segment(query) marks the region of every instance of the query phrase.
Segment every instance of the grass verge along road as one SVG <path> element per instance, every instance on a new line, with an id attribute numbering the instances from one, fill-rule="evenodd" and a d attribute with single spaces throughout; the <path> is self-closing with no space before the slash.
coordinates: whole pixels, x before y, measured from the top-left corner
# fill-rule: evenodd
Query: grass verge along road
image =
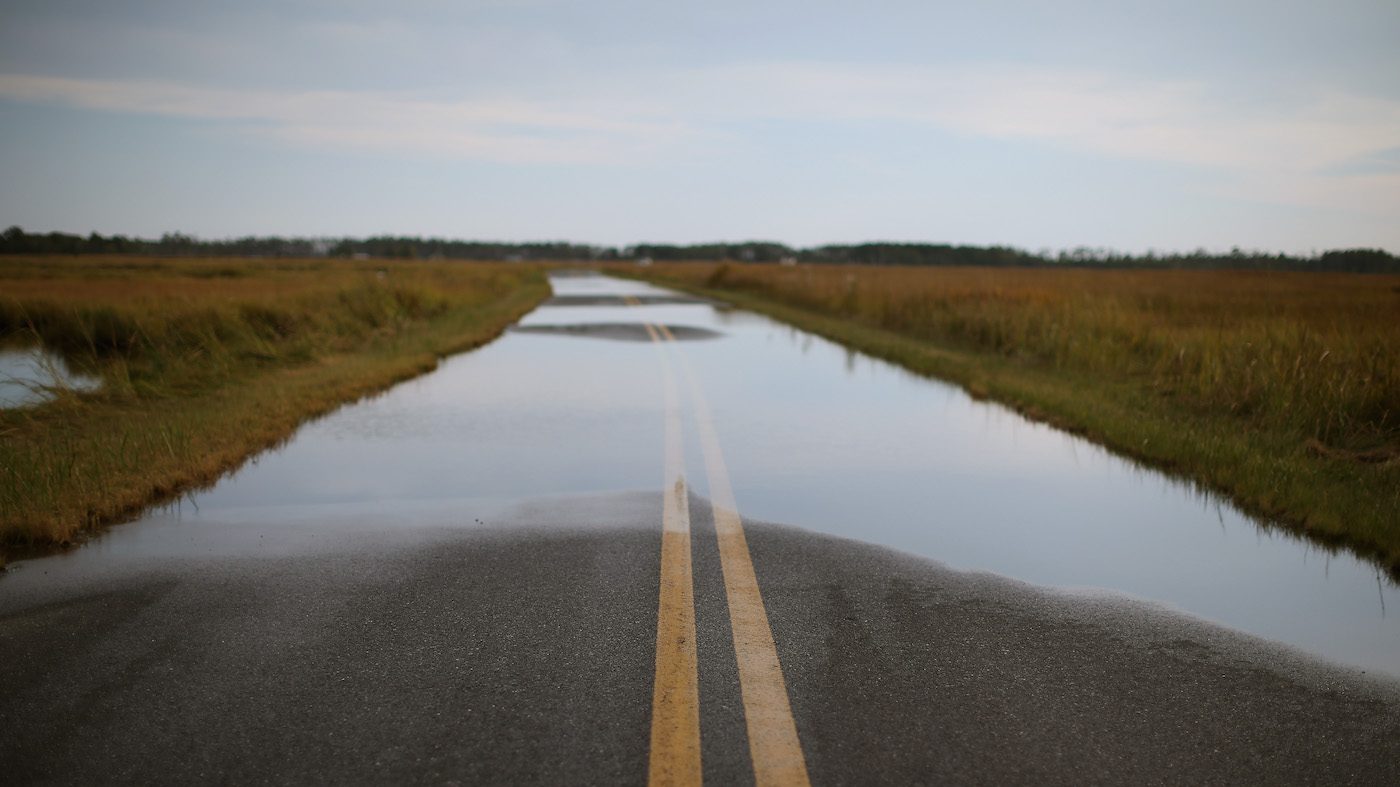
<path id="1" fill-rule="evenodd" d="M 540 269 L 529 266 L 479 263 L 318 260 L 217 260 L 90 257 L 0 258 L 0 338 L 7 346 L 38 345 L 103 381 L 97 392 L 54 391 L 50 402 L 0 413 L 0 554 L 67 543 L 94 527 L 129 516 L 146 506 L 214 480 L 256 452 L 281 441 L 307 419 L 435 367 L 439 357 L 484 343 L 549 294 Z"/>

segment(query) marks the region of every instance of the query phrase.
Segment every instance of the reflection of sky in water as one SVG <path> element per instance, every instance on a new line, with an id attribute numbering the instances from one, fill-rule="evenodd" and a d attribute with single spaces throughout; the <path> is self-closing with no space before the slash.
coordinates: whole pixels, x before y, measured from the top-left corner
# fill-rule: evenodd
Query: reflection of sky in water
<path id="1" fill-rule="evenodd" d="M 437 498 L 516 497 L 644 488 L 661 480 L 657 459 L 662 425 L 656 413 L 660 386 L 650 345 L 599 341 L 580 347 L 578 338 L 508 335 L 486 349 L 445 362 L 436 373 L 304 428 L 291 445 L 260 460 L 258 472 L 245 473 L 199 497 L 200 506 L 239 505 L 245 501 L 327 499 L 332 501 Z M 658 446 L 657 451 L 638 450 L 642 446 Z"/>
<path id="2" fill-rule="evenodd" d="M 11 408 L 36 404 L 51 398 L 50 389 L 55 387 L 79 390 L 92 390 L 100 385 L 100 380 L 74 372 L 61 358 L 37 348 L 11 349 L 0 349 L 0 408 Z"/>
<path id="3" fill-rule="evenodd" d="M 1332 554 L 1292 535 L 1261 528 L 1227 504 L 1044 425 L 1032 423 L 999 406 L 974 401 L 958 388 L 931 381 L 755 315 L 694 306 L 635 307 L 649 321 L 714 328 L 727 334 L 725 342 L 685 344 L 677 348 L 692 364 L 712 405 L 740 507 L 749 517 L 789 523 L 921 554 L 960 568 L 989 570 L 1040 585 L 1105 588 L 1167 604 L 1266 637 L 1375 669 L 1400 674 L 1400 590 L 1372 565 L 1345 553 Z M 689 463 L 698 488 L 705 489 L 694 439 L 689 440 Z"/>
<path id="4" fill-rule="evenodd" d="M 708 305 L 544 306 L 521 321 L 532 326 L 644 321 L 715 329 L 724 336 L 674 347 L 694 367 L 711 403 L 740 508 L 749 517 L 788 523 L 921 554 L 958 568 L 988 570 L 1040 585 L 1104 588 L 1180 607 L 1197 615 L 1343 661 L 1400 675 L 1400 590 L 1372 566 L 1344 553 L 1329 555 L 1299 538 L 1263 530 L 1230 508 L 1084 442 L 965 396 L 959 389 L 930 381 L 751 314 L 717 311 Z M 660 489 L 662 446 L 661 381 L 656 347 L 646 344 L 515 332 L 475 352 L 449 359 L 435 372 L 308 425 L 292 439 L 178 510 L 152 513 L 141 525 L 118 527 L 86 553 L 94 560 L 126 550 L 155 549 L 152 528 L 181 532 L 195 548 L 214 551 L 238 529 L 290 538 L 298 523 L 320 534 L 425 522 L 463 526 L 508 500 L 595 492 Z M 569 277 L 555 280 L 555 292 L 572 294 L 663 293 L 640 283 Z M 706 490 L 693 424 L 687 423 L 686 452 L 693 485 Z"/>

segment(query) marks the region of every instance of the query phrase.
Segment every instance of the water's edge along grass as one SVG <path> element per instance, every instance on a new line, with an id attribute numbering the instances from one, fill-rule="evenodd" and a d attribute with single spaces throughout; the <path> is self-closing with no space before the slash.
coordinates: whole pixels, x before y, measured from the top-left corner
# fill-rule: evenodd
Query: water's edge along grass
<path id="1" fill-rule="evenodd" d="M 870 325 L 853 316 L 838 316 L 785 302 L 781 289 L 760 294 L 715 283 L 714 266 L 683 264 L 692 271 L 679 275 L 666 269 L 611 266 L 609 273 L 643 280 L 755 312 L 923 375 L 957 384 L 975 398 L 996 401 L 1031 419 L 1089 439 L 1128 459 L 1224 497 L 1266 526 L 1278 526 L 1306 536 L 1328 548 L 1345 548 L 1382 564 L 1393 578 L 1400 579 L 1400 461 L 1365 462 L 1348 455 L 1322 452 L 1290 430 L 1272 429 L 1227 412 L 1183 408 L 1131 379 L 1116 379 L 1037 364 L 995 353 L 974 351 Z"/>
<path id="2" fill-rule="evenodd" d="M 369 318 L 373 328 L 350 331 L 334 325 L 304 330 L 293 346 L 279 346 L 279 331 L 295 336 L 297 327 L 273 325 L 264 351 L 240 345 L 240 352 L 218 357 L 221 339 L 169 353 L 163 344 L 140 362 L 157 370 L 134 376 L 128 390 L 69 395 L 39 407 L 0 412 L 0 471 L 5 489 L 0 524 L 0 560 L 41 555 L 73 545 L 146 510 L 213 483 L 263 451 L 285 442 L 303 423 L 435 368 L 440 358 L 485 344 L 545 299 L 550 290 L 539 267 L 494 265 L 487 274 L 470 273 L 469 263 L 451 263 L 465 272 L 457 278 L 447 267 L 430 275 L 447 278 L 440 301 L 413 317 Z M 252 302 L 238 304 L 238 320 L 297 321 L 327 307 L 321 299 L 289 304 L 289 296 L 278 292 L 269 301 L 266 315 Z M 93 362 L 112 388 L 128 383 L 128 359 L 116 351 Z M 358 308 L 342 289 L 331 292 L 337 305 Z M 211 335 L 231 329 L 211 318 Z M 242 276 L 241 264 L 234 263 L 234 276 Z M 157 299 L 155 309 L 162 310 L 167 301 Z M 379 270 L 365 270 L 371 282 Z"/>

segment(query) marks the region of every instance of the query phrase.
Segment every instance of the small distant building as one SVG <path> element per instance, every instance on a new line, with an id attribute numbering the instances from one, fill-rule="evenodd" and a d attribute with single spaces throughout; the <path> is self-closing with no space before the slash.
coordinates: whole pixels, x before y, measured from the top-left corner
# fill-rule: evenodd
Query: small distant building
<path id="1" fill-rule="evenodd" d="M 651 257 L 643 256 L 645 257 L 638 257 L 635 262 L 639 266 L 651 266 L 653 261 Z"/>
<path id="2" fill-rule="evenodd" d="M 784 256 L 779 259 L 779 265 L 784 266 L 793 266 L 797 265 L 797 258 L 794 256 Z"/>

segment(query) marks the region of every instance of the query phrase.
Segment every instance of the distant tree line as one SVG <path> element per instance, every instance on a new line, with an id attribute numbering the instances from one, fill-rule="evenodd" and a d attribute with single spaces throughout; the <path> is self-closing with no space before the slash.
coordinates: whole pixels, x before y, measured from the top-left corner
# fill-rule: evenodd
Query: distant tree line
<path id="1" fill-rule="evenodd" d="M 364 239 L 341 239 L 334 241 L 325 253 L 329 256 L 348 257 L 359 255 L 374 257 L 412 259 L 532 260 L 590 260 L 604 258 L 616 258 L 616 251 L 601 247 L 563 242 L 541 242 L 517 243 L 452 240 L 433 238 L 378 236 Z"/>
<path id="2" fill-rule="evenodd" d="M 179 233 L 166 234 L 158 239 L 133 238 L 121 235 L 105 236 L 94 233 L 87 236 L 57 232 L 27 233 L 19 227 L 10 227 L 0 235 L 0 254 L 134 254 L 160 256 L 262 257 L 364 257 L 409 259 L 544 260 L 588 260 L 617 257 L 616 249 L 562 242 L 517 243 L 468 241 L 404 236 L 378 236 L 361 239 L 347 238 L 320 238 L 248 237 L 226 240 L 203 240 Z"/>
<path id="3" fill-rule="evenodd" d="M 639 244 L 621 249 L 620 256 L 629 259 L 646 258 L 658 261 L 729 261 L 771 263 L 795 256 L 798 252 L 782 243 L 759 241 L 736 243 L 716 243 L 685 245 L 653 244 Z"/>
<path id="4" fill-rule="evenodd" d="M 620 248 L 561 242 L 514 243 L 400 236 L 377 236 L 365 238 L 315 238 L 249 237 L 225 240 L 203 240 L 179 233 L 168 233 L 157 239 L 59 233 L 27 233 L 17 226 L 0 233 L 0 254 L 136 254 L 156 256 L 266 257 L 316 257 L 490 260 L 553 260 L 576 261 L 645 259 L 657 261 L 728 261 L 735 262 L 937 266 L 979 266 L 1291 270 L 1354 272 L 1400 272 L 1400 258 L 1380 249 L 1333 250 L 1305 257 L 1234 249 L 1226 254 L 1206 252 L 1125 254 L 1106 249 L 1083 247 L 1057 252 L 1046 250 L 1036 253 L 1003 246 L 986 247 L 920 243 L 872 243 L 796 248 L 768 240 L 682 245 L 643 243 Z"/>

